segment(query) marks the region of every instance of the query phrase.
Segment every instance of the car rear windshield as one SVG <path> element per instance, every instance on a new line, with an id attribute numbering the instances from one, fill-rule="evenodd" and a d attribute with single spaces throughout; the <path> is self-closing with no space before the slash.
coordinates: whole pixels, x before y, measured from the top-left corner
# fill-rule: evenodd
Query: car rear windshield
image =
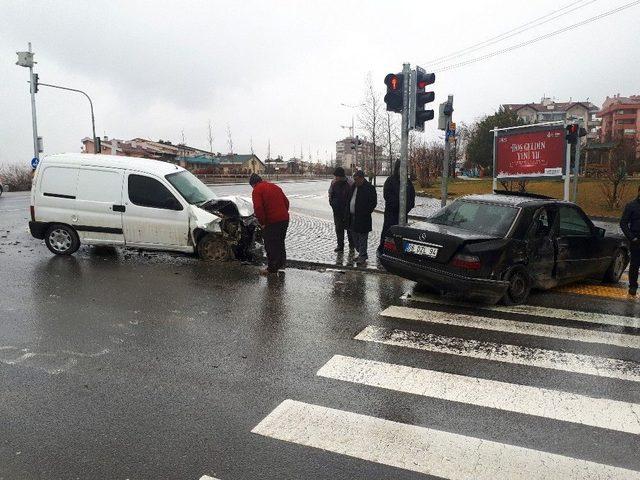
<path id="1" fill-rule="evenodd" d="M 201 181 L 191 173 L 185 170 L 183 171 L 169 174 L 165 177 L 178 191 L 189 204 L 201 204 L 216 197 L 214 193 Z"/>
<path id="2" fill-rule="evenodd" d="M 511 206 L 459 200 L 442 209 L 429 219 L 431 223 L 450 226 L 493 236 L 506 236 L 516 217 L 518 209 Z"/>

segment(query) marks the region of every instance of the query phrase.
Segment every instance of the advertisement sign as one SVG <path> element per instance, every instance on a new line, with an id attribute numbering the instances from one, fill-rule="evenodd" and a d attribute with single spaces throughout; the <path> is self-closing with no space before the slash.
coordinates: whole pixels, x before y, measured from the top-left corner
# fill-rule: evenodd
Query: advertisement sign
<path id="1" fill-rule="evenodd" d="M 495 161 L 494 176 L 498 178 L 561 177 L 564 172 L 566 149 L 565 130 L 563 125 L 555 126 L 536 127 L 523 129 L 506 130 L 497 133 L 494 147 L 495 151 Z"/>

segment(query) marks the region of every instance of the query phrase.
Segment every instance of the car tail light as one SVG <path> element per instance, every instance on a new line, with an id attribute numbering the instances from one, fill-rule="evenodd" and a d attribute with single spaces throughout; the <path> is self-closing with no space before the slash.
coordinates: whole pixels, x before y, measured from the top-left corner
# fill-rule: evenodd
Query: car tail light
<path id="1" fill-rule="evenodd" d="M 452 261 L 452 265 L 456 267 L 471 270 L 479 270 L 481 267 L 481 263 L 479 257 L 471 255 L 463 254 L 458 254 L 454 256 Z"/>
<path id="2" fill-rule="evenodd" d="M 34 221 L 35 223 L 35 208 L 32 204 L 30 207 L 30 211 L 31 221 Z"/>
<path id="3" fill-rule="evenodd" d="M 397 252 L 397 248 L 395 243 L 393 239 L 388 237 L 384 239 L 384 242 L 383 247 L 385 251 L 396 252 Z"/>

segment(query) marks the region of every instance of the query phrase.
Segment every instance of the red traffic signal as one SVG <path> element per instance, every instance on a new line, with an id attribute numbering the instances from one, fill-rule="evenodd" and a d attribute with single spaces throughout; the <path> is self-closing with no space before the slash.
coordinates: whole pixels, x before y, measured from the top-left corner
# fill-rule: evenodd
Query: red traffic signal
<path id="1" fill-rule="evenodd" d="M 402 113 L 404 105 L 403 96 L 404 75 L 401 73 L 394 74 L 390 73 L 385 77 L 384 82 L 387 87 L 387 92 L 384 98 L 384 100 L 387 106 L 385 110 L 397 113 Z"/>

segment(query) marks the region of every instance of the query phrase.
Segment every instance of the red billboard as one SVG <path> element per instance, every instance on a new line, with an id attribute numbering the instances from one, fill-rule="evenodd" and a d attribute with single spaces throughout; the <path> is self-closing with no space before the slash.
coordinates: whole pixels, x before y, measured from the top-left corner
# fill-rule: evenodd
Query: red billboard
<path id="1" fill-rule="evenodd" d="M 542 127 L 501 131 L 496 135 L 494 176 L 498 178 L 547 177 L 553 177 L 562 176 L 565 162 L 566 145 L 564 125 L 550 127 Z"/>

